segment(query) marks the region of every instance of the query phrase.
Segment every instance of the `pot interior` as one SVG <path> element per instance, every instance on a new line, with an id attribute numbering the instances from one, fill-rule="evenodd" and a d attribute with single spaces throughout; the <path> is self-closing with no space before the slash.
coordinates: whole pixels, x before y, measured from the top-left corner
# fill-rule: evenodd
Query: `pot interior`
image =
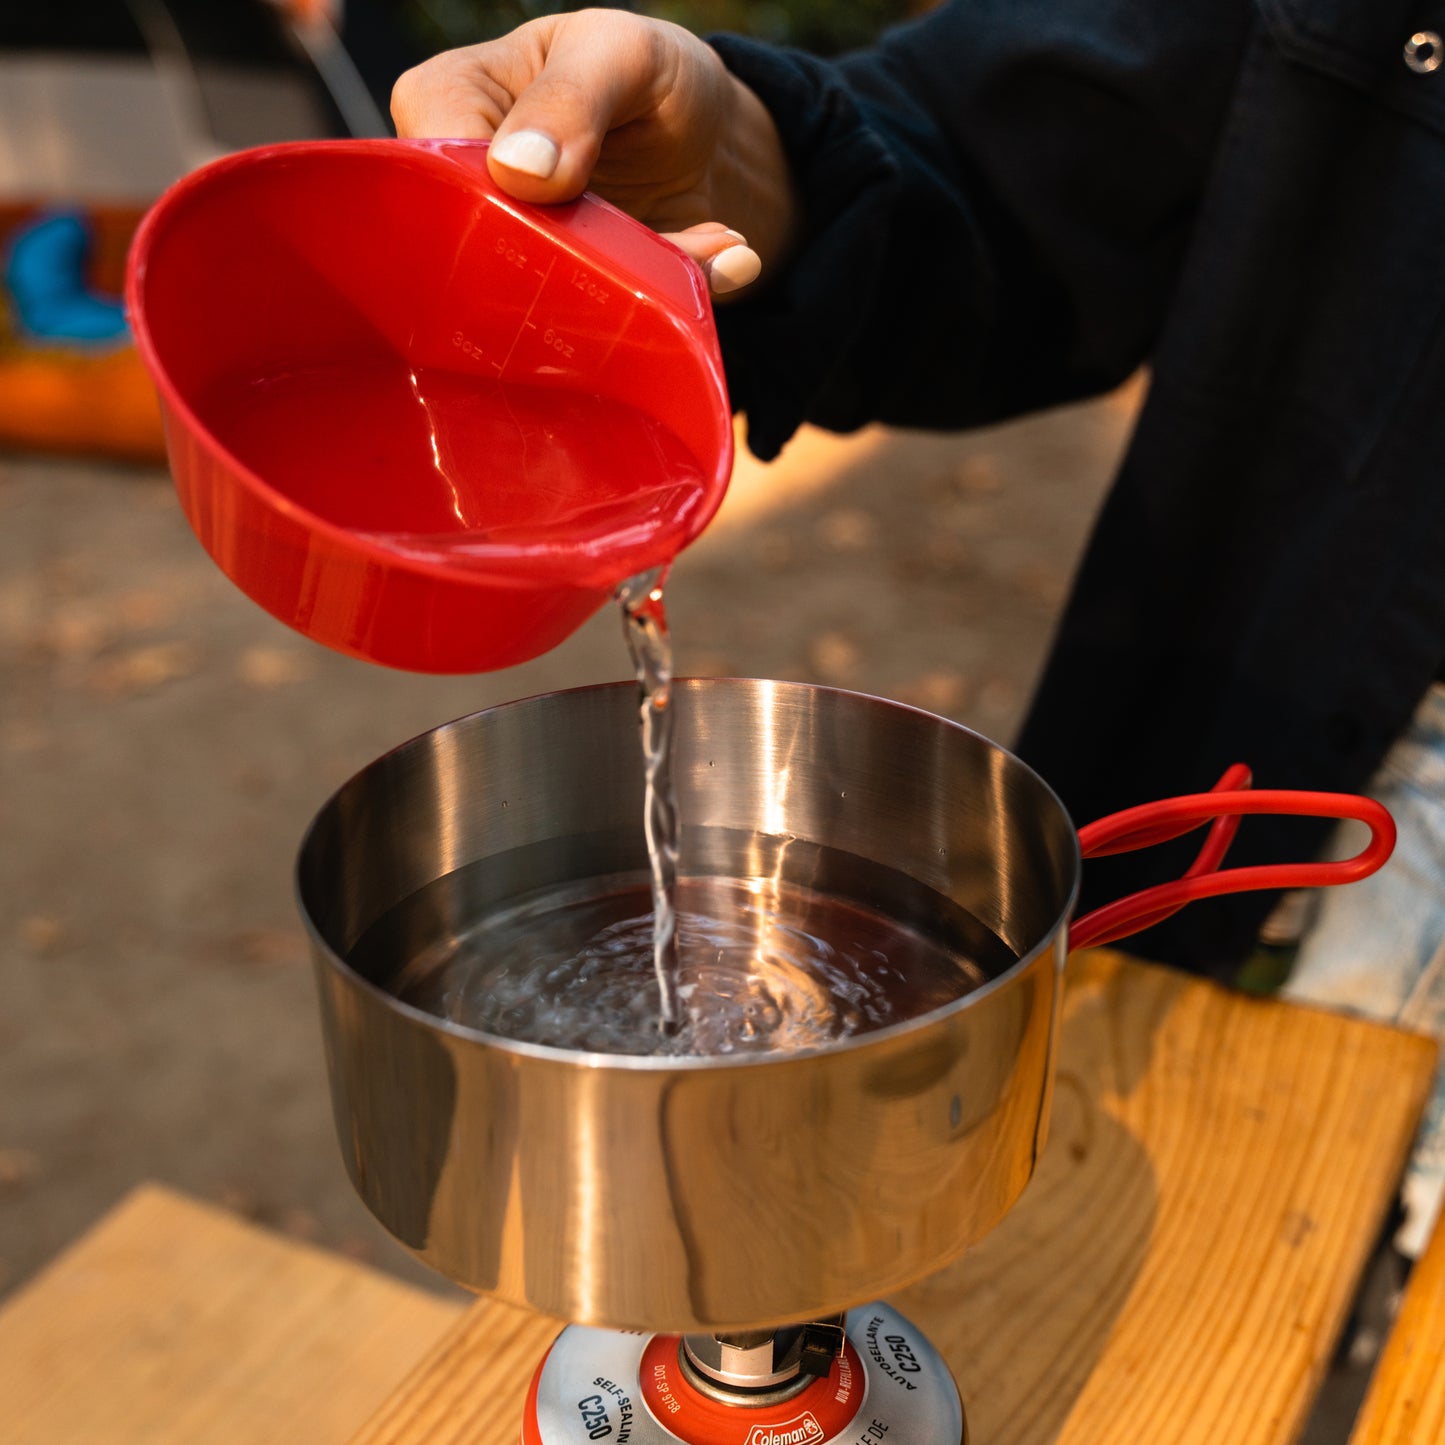
<path id="1" fill-rule="evenodd" d="M 904 954 L 900 1021 L 933 1011 L 1004 975 L 1056 931 L 1072 905 L 1078 863 L 1075 834 L 1061 805 L 1039 777 L 997 745 L 944 719 L 860 695 L 772 682 L 697 680 L 677 684 L 673 773 L 682 823 L 679 859 L 680 908 L 705 895 L 726 909 L 725 880 L 734 880 L 765 908 L 788 913 L 803 936 L 836 905 L 848 914 L 817 925 L 857 931 L 885 919 L 894 935 L 880 946 Z M 377 988 L 445 1015 L 446 970 L 543 929 L 569 911 L 602 924 L 647 906 L 648 861 L 641 820 L 643 780 L 634 686 L 621 684 L 530 699 L 465 718 L 409 742 L 352 779 L 322 811 L 303 846 L 299 880 L 303 909 L 328 953 Z M 453 1010 L 451 1020 L 494 1034 L 507 1032 Z M 932 976 L 942 955 L 958 970 L 952 982 Z"/>

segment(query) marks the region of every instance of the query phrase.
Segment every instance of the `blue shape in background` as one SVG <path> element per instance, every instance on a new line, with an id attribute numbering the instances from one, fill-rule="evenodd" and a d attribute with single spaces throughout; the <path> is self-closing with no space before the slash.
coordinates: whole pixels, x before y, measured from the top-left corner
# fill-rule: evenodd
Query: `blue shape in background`
<path id="1" fill-rule="evenodd" d="M 92 292 L 85 283 L 85 269 L 91 238 L 84 220 L 73 212 L 47 213 L 20 231 L 13 240 L 3 277 L 20 327 L 36 340 L 102 343 L 124 341 L 129 336 L 121 299 L 110 299 Z"/>

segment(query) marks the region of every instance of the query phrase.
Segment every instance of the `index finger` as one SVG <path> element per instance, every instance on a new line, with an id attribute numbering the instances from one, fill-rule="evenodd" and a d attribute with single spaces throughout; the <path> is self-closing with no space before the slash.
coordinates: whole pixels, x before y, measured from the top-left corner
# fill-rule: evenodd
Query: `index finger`
<path id="1" fill-rule="evenodd" d="M 399 137 L 410 138 L 491 139 L 515 102 L 516 96 L 543 69 L 547 48 L 541 36 L 528 34 L 534 27 L 525 26 L 500 40 L 444 52 L 403 73 L 394 84 L 390 106 Z"/>

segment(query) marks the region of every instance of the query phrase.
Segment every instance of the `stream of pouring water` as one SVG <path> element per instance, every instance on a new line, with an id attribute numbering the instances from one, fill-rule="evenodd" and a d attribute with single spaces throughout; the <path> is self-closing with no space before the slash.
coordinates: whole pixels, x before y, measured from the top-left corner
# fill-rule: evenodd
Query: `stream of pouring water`
<path id="1" fill-rule="evenodd" d="M 653 960 L 659 994 L 659 1022 L 662 1033 L 672 1035 L 679 1027 L 676 877 L 679 844 L 677 803 L 671 775 L 672 701 L 672 651 L 663 602 L 664 566 L 628 578 L 617 589 L 626 639 L 640 688 L 641 733 L 645 772 L 644 825 L 650 865 L 653 906 Z"/>

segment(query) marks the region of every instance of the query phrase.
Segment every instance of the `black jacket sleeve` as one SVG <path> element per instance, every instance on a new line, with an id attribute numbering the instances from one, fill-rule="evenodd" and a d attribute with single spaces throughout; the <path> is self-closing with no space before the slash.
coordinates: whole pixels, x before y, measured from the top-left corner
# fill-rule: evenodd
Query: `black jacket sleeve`
<path id="1" fill-rule="evenodd" d="M 726 65 L 762 97 L 778 125 L 804 208 L 803 234 L 788 264 L 756 298 L 719 308 L 719 326 L 735 406 L 748 414 L 750 445 L 761 457 L 773 457 L 802 421 L 846 431 L 873 420 L 924 427 L 968 426 L 1097 392 L 1125 378 L 1148 355 L 1188 242 L 1193 213 L 1217 148 L 1251 15 L 1249 0 L 950 0 L 941 9 L 885 35 L 876 47 L 832 63 L 730 36 L 711 39 Z"/>

